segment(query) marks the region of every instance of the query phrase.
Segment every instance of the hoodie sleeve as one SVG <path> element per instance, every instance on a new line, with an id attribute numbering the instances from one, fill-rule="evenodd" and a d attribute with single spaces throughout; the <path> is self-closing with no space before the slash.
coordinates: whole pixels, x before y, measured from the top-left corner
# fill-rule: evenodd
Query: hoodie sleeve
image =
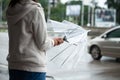
<path id="1" fill-rule="evenodd" d="M 32 23 L 33 36 L 36 44 L 39 49 L 43 51 L 45 51 L 52 47 L 53 47 L 54 43 L 53 39 L 49 38 L 47 34 L 47 27 L 45 19 L 44 12 L 42 7 L 37 7 L 34 13 L 34 17 Z"/>

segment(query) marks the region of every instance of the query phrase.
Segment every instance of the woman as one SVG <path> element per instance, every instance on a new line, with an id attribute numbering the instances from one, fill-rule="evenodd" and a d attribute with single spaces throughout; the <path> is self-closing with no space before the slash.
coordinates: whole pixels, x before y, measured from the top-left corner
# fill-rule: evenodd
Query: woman
<path id="1" fill-rule="evenodd" d="M 46 74 L 46 58 L 45 60 L 46 55 L 45 51 L 54 46 L 56 46 L 64 42 L 62 38 L 56 38 L 52 39 L 48 38 L 46 28 L 46 24 L 43 9 L 39 3 L 38 4 L 36 0 L 11 0 L 9 4 L 9 6 L 6 13 L 8 26 L 9 42 L 9 53 L 7 58 L 8 62 L 9 73 L 10 79 L 8 80 L 45 80 Z"/>

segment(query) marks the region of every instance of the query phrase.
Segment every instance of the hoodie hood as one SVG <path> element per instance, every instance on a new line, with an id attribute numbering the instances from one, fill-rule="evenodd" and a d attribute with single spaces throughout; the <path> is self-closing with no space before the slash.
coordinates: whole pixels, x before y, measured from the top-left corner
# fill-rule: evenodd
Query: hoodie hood
<path id="1" fill-rule="evenodd" d="M 8 7 L 6 14 L 7 19 L 8 23 L 13 24 L 15 24 L 22 18 L 32 10 L 36 8 L 35 7 L 39 6 L 40 7 L 42 6 L 40 4 L 35 2 L 31 0 L 21 0 L 20 3 L 16 4 L 16 6 L 12 7 Z"/>

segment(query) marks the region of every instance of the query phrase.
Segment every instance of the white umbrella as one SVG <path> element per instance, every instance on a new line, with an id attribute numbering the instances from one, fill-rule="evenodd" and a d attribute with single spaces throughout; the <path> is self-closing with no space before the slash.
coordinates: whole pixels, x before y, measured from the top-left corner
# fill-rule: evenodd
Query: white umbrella
<path id="1" fill-rule="evenodd" d="M 86 30 L 80 26 L 77 25 L 71 22 L 63 20 L 65 21 L 61 22 L 50 20 L 48 23 L 48 27 L 51 26 L 49 27 L 53 28 L 54 33 L 58 32 L 62 32 L 63 33 L 62 36 L 63 37 L 69 42 L 65 42 L 59 46 L 57 46 L 53 48 L 48 51 L 47 50 L 48 60 L 49 65 L 53 66 L 50 68 L 53 68 L 57 70 L 57 68 L 59 68 L 63 70 L 64 69 L 70 69 L 74 67 L 75 68 L 84 54 L 87 53 L 87 36 L 88 30 Z"/>

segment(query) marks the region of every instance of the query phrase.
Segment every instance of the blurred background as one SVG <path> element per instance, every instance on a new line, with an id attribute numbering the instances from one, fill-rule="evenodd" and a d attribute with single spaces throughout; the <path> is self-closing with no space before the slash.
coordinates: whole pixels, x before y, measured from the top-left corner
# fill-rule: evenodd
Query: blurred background
<path id="1" fill-rule="evenodd" d="M 120 26 L 119 27 L 120 22 L 120 0 L 39 0 L 39 1 L 43 7 L 45 12 L 45 17 L 48 24 L 49 20 L 53 20 L 59 22 L 63 22 L 61 21 L 66 20 L 78 25 L 79 26 L 85 29 L 90 30 L 91 30 L 88 34 L 88 42 L 89 42 L 95 37 L 99 37 L 99 40 L 97 39 L 98 42 L 100 40 L 103 42 L 103 41 L 108 42 L 109 45 L 103 45 L 104 43 L 102 45 L 101 47 L 93 47 L 90 49 L 93 54 L 94 54 L 91 58 L 90 54 L 89 54 L 78 52 L 83 55 L 79 56 L 82 58 L 78 64 L 77 67 L 70 70 L 62 70 L 57 72 L 58 69 L 58 67 L 56 71 L 55 68 L 56 64 L 49 65 L 50 75 L 48 72 L 48 76 L 47 76 L 49 80 L 120 80 L 120 63 L 119 65 L 120 57 L 120 53 L 119 55 L 120 49 Z M 0 0 L 0 80 L 8 80 L 9 76 L 8 77 L 8 73 L 6 57 L 8 53 L 8 35 L 6 17 L 5 13 L 10 0 Z M 102 50 L 105 51 L 105 49 L 100 49 L 104 46 L 106 47 L 112 48 L 114 49 L 106 49 L 109 50 L 111 54 L 115 54 L 113 53 L 117 52 L 116 62 L 113 57 L 102 57 L 102 59 L 100 60 L 96 60 L 96 56 L 100 56 L 96 54 L 99 54 Z M 109 29 L 110 29 L 113 28 L 111 31 L 107 32 L 108 33 L 114 32 L 114 35 L 114 36 L 118 36 L 113 39 L 107 38 L 107 34 L 100 36 L 99 35 L 104 33 L 105 32 Z M 56 50 L 66 47 L 66 43 L 65 46 L 63 45 L 65 47 L 61 47 L 59 46 L 53 50 L 53 49 L 50 51 L 49 52 L 53 53 L 54 50 L 54 54 L 55 53 L 59 52 Z M 75 52 L 72 50 L 76 48 L 73 46 L 67 50 L 67 54 L 70 53 L 71 55 L 71 51 L 73 53 Z M 61 33 L 50 31 L 47 32 L 49 33 L 61 35 Z M 95 56 L 95 61 L 92 57 Z M 96 44 L 96 42 L 94 39 L 93 40 Z M 54 23 L 55 27 L 57 27 L 59 26 L 56 26 Z M 115 30 L 118 32 L 115 32 L 113 31 Z M 110 41 L 112 41 L 112 43 L 111 45 Z M 58 63 L 56 60 L 54 62 Z M 81 49 L 80 47 L 77 49 Z M 67 56 L 63 56 L 61 57 L 65 57 Z M 115 27 L 119 26 L 118 28 Z M 71 61 L 70 63 L 67 64 L 71 64 Z M 113 43 L 114 40 L 115 43 Z M 101 54 L 100 57 L 101 59 Z"/>
<path id="2" fill-rule="evenodd" d="M 120 0 L 39 0 L 39 1 L 42 5 L 44 9 L 46 16 L 46 20 L 48 19 L 52 19 L 57 21 L 68 20 L 78 24 L 82 26 L 86 26 L 99 27 L 112 27 L 119 24 L 120 22 L 120 17 L 119 19 L 120 15 L 119 16 L 120 10 L 119 11 L 120 6 Z M 4 23 L 6 21 L 5 14 L 6 9 L 10 0 L 0 0 L 0 22 Z M 98 17 L 95 15 L 101 15 L 103 13 L 105 17 L 106 16 L 107 19 L 102 20 L 101 21 L 102 17 Z M 101 26 L 97 26 L 100 24 L 103 23 L 103 25 Z M 111 19 L 113 20 L 110 20 Z"/>
<path id="3" fill-rule="evenodd" d="M 112 27 L 114 27 L 120 24 L 120 14 L 119 16 L 120 10 L 120 0 L 38 0 L 44 8 L 46 21 L 48 21 L 50 19 L 57 21 L 60 21 L 67 20 L 74 23 L 79 25 L 87 29 L 89 29 L 92 31 L 89 34 L 89 35 L 94 37 L 99 35 L 107 30 Z M 4 28 L 7 28 L 6 17 L 5 12 L 10 0 L 0 0 L 0 27 L 3 31 Z"/>

